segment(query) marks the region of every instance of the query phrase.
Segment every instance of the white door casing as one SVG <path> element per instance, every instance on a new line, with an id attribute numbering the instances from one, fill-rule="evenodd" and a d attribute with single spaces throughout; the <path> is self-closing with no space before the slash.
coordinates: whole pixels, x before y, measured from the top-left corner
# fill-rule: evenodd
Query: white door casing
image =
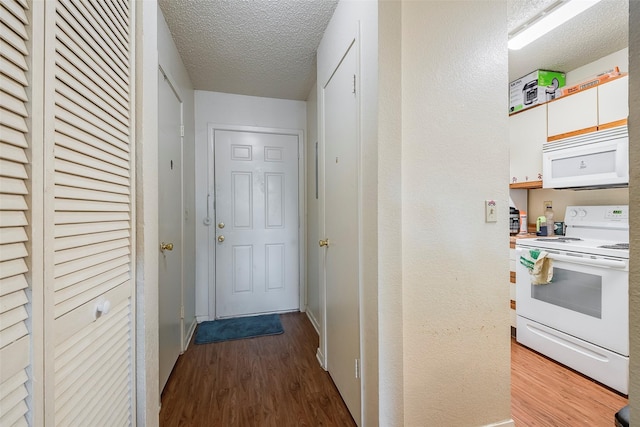
<path id="1" fill-rule="evenodd" d="M 216 129 L 212 132 L 215 162 L 215 221 L 211 225 L 215 230 L 215 318 L 297 310 L 300 306 L 299 227 L 298 209 L 299 203 L 298 156 L 301 139 L 299 134 L 271 132 L 260 130 L 230 130 Z"/>
<path id="2" fill-rule="evenodd" d="M 158 141 L 159 145 L 158 156 L 158 223 L 159 227 L 158 234 L 161 244 L 172 245 L 170 249 L 159 248 L 159 368 L 160 393 L 165 386 L 177 358 L 182 352 L 182 334 L 183 330 L 182 307 L 182 267 L 183 225 L 182 214 L 183 210 L 182 167 L 182 103 L 165 71 L 159 68 L 158 106 Z"/>
<path id="3" fill-rule="evenodd" d="M 324 345 L 325 365 L 358 426 L 361 419 L 360 339 L 360 328 L 359 211 L 359 163 L 357 69 L 357 43 L 354 39 L 321 93 L 321 107 L 323 118 L 323 134 L 324 150 L 323 164 L 324 198 L 323 221 L 324 231 L 320 233 L 329 241 L 325 249 L 321 281 L 324 285 L 325 295 L 324 326 Z"/>

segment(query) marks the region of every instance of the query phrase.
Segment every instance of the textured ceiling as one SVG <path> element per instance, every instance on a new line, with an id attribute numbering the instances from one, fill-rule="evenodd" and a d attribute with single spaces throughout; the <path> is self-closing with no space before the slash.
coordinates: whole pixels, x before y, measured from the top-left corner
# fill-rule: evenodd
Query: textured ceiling
<path id="1" fill-rule="evenodd" d="M 159 0 L 160 6 L 195 89 L 285 99 L 305 100 L 315 79 L 315 52 L 338 0 Z M 537 69 L 570 71 L 628 46 L 628 0 L 603 0 L 598 4 L 519 51 L 509 51 L 509 80 L 513 80 Z M 508 0 L 508 27 L 510 32 L 558 0 Z"/>
<path id="2" fill-rule="evenodd" d="M 604 0 L 527 46 L 517 51 L 509 50 L 509 81 L 514 80 L 537 69 L 545 69 L 559 71 L 570 71 L 628 46 L 628 0 Z M 557 0 L 508 0 L 508 29 L 512 31 L 542 10 L 552 5 Z"/>
<path id="3" fill-rule="evenodd" d="M 337 4 L 337 0 L 160 0 L 159 3 L 175 42 L 195 89 L 274 98 L 305 100 L 316 77 L 316 50 Z"/>

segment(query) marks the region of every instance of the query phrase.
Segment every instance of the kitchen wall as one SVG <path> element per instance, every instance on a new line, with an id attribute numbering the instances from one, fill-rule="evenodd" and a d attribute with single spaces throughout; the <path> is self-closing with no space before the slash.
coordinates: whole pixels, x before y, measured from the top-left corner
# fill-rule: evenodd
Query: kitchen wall
<path id="1" fill-rule="evenodd" d="M 508 218 L 508 191 L 504 182 L 509 173 L 508 117 L 504 113 L 507 101 L 501 94 L 507 86 L 506 6 L 504 1 L 455 2 L 446 1 L 402 1 L 400 18 L 388 15 L 383 19 L 385 31 L 380 33 L 381 47 L 394 40 L 401 54 L 400 63 L 394 66 L 391 62 L 399 58 L 387 49 L 380 60 L 381 111 L 395 107 L 398 94 L 392 92 L 398 83 L 395 71 L 401 72 L 400 99 L 401 115 L 393 114 L 381 125 L 379 179 L 381 191 L 380 213 L 390 209 L 400 213 L 400 225 L 391 221 L 388 225 L 399 232 L 396 236 L 382 232 L 388 223 L 380 222 L 380 249 L 401 239 L 401 277 L 399 282 L 380 282 L 381 294 L 393 289 L 402 294 L 401 316 L 403 337 L 400 348 L 390 350 L 403 353 L 401 371 L 382 363 L 380 370 L 402 375 L 403 419 L 389 424 L 413 426 L 428 425 L 512 425 L 510 405 L 510 353 L 508 287 L 504 285 L 509 269 L 508 247 L 505 242 Z M 389 259 L 379 257 L 381 277 L 397 279 L 397 255 Z M 499 213 L 497 223 L 485 223 L 484 202 L 487 198 L 497 200 Z M 386 177 L 396 181 L 400 172 L 400 194 L 393 197 L 386 191 Z M 394 14 L 394 7 L 381 7 L 379 11 Z M 387 152 L 392 154 L 390 165 L 382 155 Z M 387 300 L 380 298 L 381 313 Z M 400 165 L 396 161 L 396 153 L 400 153 Z M 381 334 L 381 343 L 388 343 Z"/>
<path id="2" fill-rule="evenodd" d="M 208 146 L 209 142 L 208 124 L 229 125 L 236 125 L 301 130 L 306 134 L 306 102 L 239 95 L 205 91 L 195 91 L 194 99 L 195 105 L 195 217 L 196 237 L 195 246 L 196 268 L 196 315 L 199 321 L 213 319 L 215 303 L 214 278 L 209 276 L 210 253 L 208 244 L 209 228 L 203 222 L 207 215 L 208 170 L 212 166 L 208 158 Z M 213 214 L 213 197 L 209 199 L 211 216 Z"/>

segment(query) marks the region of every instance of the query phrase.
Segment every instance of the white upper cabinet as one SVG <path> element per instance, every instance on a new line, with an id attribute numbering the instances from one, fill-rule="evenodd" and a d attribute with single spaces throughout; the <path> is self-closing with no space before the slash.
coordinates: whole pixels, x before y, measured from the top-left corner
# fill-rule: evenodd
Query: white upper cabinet
<path id="1" fill-rule="evenodd" d="M 570 95 L 548 103 L 548 138 L 562 138 L 573 132 L 596 130 L 598 126 L 602 126 L 627 119 L 628 115 L 628 76 L 623 76 L 587 90 Z"/>
<path id="2" fill-rule="evenodd" d="M 628 100 L 628 75 L 614 80 L 598 86 L 598 108 L 599 124 L 602 125 L 627 119 L 629 113 Z"/>
<path id="3" fill-rule="evenodd" d="M 548 137 L 552 137 L 583 130 L 597 127 L 598 123 L 598 89 L 595 87 L 590 89 L 567 96 L 548 103 Z"/>
<path id="4" fill-rule="evenodd" d="M 509 116 L 510 165 L 511 184 L 519 184 L 542 180 L 542 147 L 547 139 L 547 103 Z"/>

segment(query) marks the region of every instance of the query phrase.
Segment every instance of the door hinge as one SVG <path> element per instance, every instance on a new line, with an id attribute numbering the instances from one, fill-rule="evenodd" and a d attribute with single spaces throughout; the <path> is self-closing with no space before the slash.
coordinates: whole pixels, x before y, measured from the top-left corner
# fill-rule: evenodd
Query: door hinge
<path id="1" fill-rule="evenodd" d="M 356 358 L 355 361 L 355 378 L 358 379 L 360 378 L 360 360 Z"/>
<path id="2" fill-rule="evenodd" d="M 180 136 L 183 137 L 184 137 L 184 125 L 181 125 L 180 128 Z"/>
<path id="3" fill-rule="evenodd" d="M 354 73 L 353 78 L 353 89 L 352 93 L 355 94 L 356 94 L 356 76 Z"/>

